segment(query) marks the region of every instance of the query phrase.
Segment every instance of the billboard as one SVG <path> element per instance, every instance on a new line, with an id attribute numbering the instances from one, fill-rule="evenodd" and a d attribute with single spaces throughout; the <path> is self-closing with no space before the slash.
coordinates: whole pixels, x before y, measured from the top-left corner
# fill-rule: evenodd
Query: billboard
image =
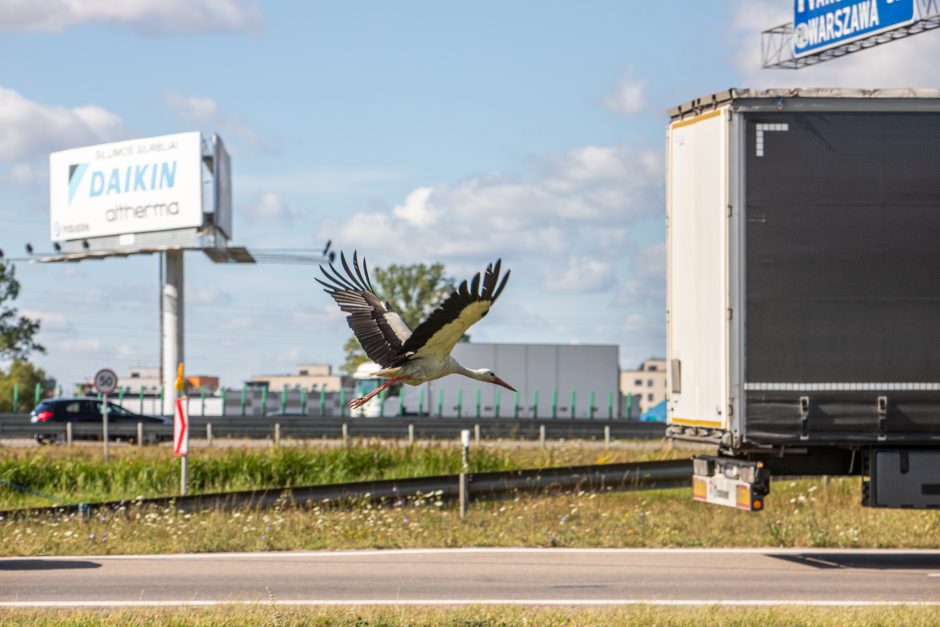
<path id="1" fill-rule="evenodd" d="M 50 180 L 51 240 L 62 241 L 195 227 L 203 225 L 201 157 L 201 136 L 198 131 L 84 147 L 57 152 L 50 154 Z"/>
<path id="2" fill-rule="evenodd" d="M 213 134 L 212 138 L 214 149 L 214 214 L 213 221 L 226 237 L 232 237 L 233 198 L 231 176 L 231 159 L 219 134 Z"/>
<path id="3" fill-rule="evenodd" d="M 915 0 L 794 0 L 794 22 L 793 53 L 797 59 L 879 33 L 910 24 L 915 21 Z"/>

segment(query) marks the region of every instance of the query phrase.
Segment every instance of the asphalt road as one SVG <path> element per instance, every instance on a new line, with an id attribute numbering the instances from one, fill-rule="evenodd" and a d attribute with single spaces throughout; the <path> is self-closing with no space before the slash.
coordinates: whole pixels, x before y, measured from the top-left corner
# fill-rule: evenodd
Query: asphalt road
<path id="1" fill-rule="evenodd" d="M 207 605 L 220 603 L 345 604 L 428 604 L 503 603 L 549 605 L 611 605 L 643 602 L 658 604 L 784 604 L 855 605 L 909 603 L 940 604 L 940 551 L 924 551 L 725 549 L 638 549 L 420 549 L 407 550 L 88 557 L 0 558 L 0 607 L 67 606 Z"/>

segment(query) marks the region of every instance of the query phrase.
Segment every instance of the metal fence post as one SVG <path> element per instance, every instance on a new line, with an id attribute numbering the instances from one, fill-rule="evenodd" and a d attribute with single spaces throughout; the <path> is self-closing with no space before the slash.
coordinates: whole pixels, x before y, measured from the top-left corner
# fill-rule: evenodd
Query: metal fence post
<path id="1" fill-rule="evenodd" d="M 632 413 L 634 393 L 629 393 L 626 399 L 626 414 L 628 419 L 632 419 Z"/>
<path id="2" fill-rule="evenodd" d="M 418 415 L 420 416 L 423 414 L 424 406 L 424 386 L 419 386 L 419 390 Z"/>
<path id="3" fill-rule="evenodd" d="M 591 390 L 589 394 L 589 418 L 593 420 L 595 411 L 595 401 L 596 399 L 594 390 Z"/>
<path id="4" fill-rule="evenodd" d="M 551 398 L 551 415 L 552 419 L 557 418 L 557 410 L 558 390 L 553 388 Z"/>
<path id="5" fill-rule="evenodd" d="M 258 414 L 262 416 L 266 415 L 267 410 L 267 406 L 268 386 L 264 385 L 261 389 L 261 393 L 260 414 Z"/>
<path id="6" fill-rule="evenodd" d="M 494 410 L 494 418 L 499 418 L 500 411 L 501 397 L 501 389 L 495 389 Z"/>
<path id="7" fill-rule="evenodd" d="M 478 420 L 481 416 L 481 390 L 479 388 L 476 390 L 475 399 L 476 417 Z"/>
<path id="8" fill-rule="evenodd" d="M 243 385 L 241 392 L 240 405 L 240 411 L 242 416 L 246 416 L 247 394 L 247 385 Z"/>
<path id="9" fill-rule="evenodd" d="M 387 395 L 388 389 L 386 388 L 381 391 L 378 396 L 379 400 L 379 417 L 384 419 L 385 413 L 384 407 L 385 405 L 385 400 Z"/>
<path id="10" fill-rule="evenodd" d="M 437 401 L 437 417 L 440 418 L 442 417 L 443 407 L 443 390 L 442 388 L 438 390 Z"/>
<path id="11" fill-rule="evenodd" d="M 142 385 L 139 391 L 139 412 L 140 414 L 144 414 L 144 389 Z"/>
<path id="12" fill-rule="evenodd" d="M 62 391 L 62 385 L 58 384 L 56 388 L 56 396 L 57 398 L 61 398 L 63 396 Z"/>
<path id="13" fill-rule="evenodd" d="M 204 417 L 205 416 L 206 402 L 206 390 L 205 386 L 200 386 L 201 413 L 201 416 Z"/>
<path id="14" fill-rule="evenodd" d="M 285 383 L 282 388 L 281 397 L 280 410 L 282 414 L 286 414 L 287 398 L 287 384 Z"/>
<path id="15" fill-rule="evenodd" d="M 538 414 L 539 392 L 537 388 L 533 392 L 533 396 L 532 419 L 538 419 Z"/>
<path id="16" fill-rule="evenodd" d="M 346 402 L 346 392 L 345 387 L 341 387 L 339 395 L 339 414 L 341 417 L 345 416 Z"/>
<path id="17" fill-rule="evenodd" d="M 513 417 L 518 420 L 519 414 L 519 391 L 515 391 L 513 398 Z"/>
<path id="18" fill-rule="evenodd" d="M 576 419 L 576 391 L 572 388 L 570 396 L 570 415 L 572 419 Z"/>
<path id="19" fill-rule="evenodd" d="M 463 402 L 462 400 L 463 392 L 462 388 L 458 388 L 457 393 L 457 398 L 455 408 L 457 418 L 462 418 L 462 406 Z"/>
<path id="20" fill-rule="evenodd" d="M 613 411 L 614 399 L 614 393 L 611 389 L 608 394 L 608 419 L 613 419 L 614 415 Z"/>
<path id="21" fill-rule="evenodd" d="M 226 411 L 227 389 L 224 385 L 220 389 L 220 397 L 221 401 L 220 410 L 220 414 L 222 417 L 226 416 Z"/>
<path id="22" fill-rule="evenodd" d="M 162 415 L 164 404 L 164 387 L 162 384 L 159 389 L 160 405 L 160 412 Z"/>
<path id="23" fill-rule="evenodd" d="M 320 391 L 319 406 L 319 413 L 320 417 L 325 416 L 326 410 L 326 392 L 325 387 L 321 387 Z"/>
<path id="24" fill-rule="evenodd" d="M 126 386 L 121 386 L 118 391 L 118 403 L 122 405 L 123 407 L 123 401 L 125 393 Z M 38 397 L 38 386 L 37 388 L 37 399 Z"/>
<path id="25" fill-rule="evenodd" d="M 300 412 L 302 415 L 306 415 L 307 401 L 307 392 L 306 388 L 301 387 L 300 392 Z"/>

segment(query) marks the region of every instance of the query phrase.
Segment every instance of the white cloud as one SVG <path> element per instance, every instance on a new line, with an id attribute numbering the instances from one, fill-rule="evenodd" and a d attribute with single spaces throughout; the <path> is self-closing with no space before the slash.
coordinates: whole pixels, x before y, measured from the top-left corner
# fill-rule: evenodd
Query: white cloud
<path id="1" fill-rule="evenodd" d="M 283 193 L 316 194 L 327 194 L 347 192 L 351 190 L 361 193 L 364 188 L 384 186 L 388 183 L 402 180 L 407 174 L 405 171 L 393 168 L 352 168 L 309 168 L 262 175 L 238 174 L 238 189 L 259 192 L 271 189 L 277 189 Z"/>
<path id="2" fill-rule="evenodd" d="M 341 320 L 345 320 L 346 314 L 340 311 L 332 301 L 323 305 L 319 310 L 309 311 L 301 311 L 293 312 L 290 317 L 291 322 L 295 324 L 313 326 L 321 325 L 325 323 L 333 323 Z"/>
<path id="3" fill-rule="evenodd" d="M 69 28 L 91 23 L 102 23 L 127 27 L 143 35 L 156 36 L 232 31 L 259 32 L 262 26 L 261 14 L 256 2 L 243 0 L 101 0 L 15 0 L 5 3 L 0 15 L 0 28 L 59 32 Z"/>
<path id="4" fill-rule="evenodd" d="M 277 221 L 290 222 L 297 216 L 290 209 L 285 200 L 276 192 L 268 191 L 260 194 L 251 205 L 246 208 L 245 212 L 250 218 L 268 221 Z"/>
<path id="5" fill-rule="evenodd" d="M 77 339 L 75 340 L 68 340 L 60 342 L 55 346 L 55 350 L 65 353 L 80 353 L 78 354 L 95 353 L 101 351 L 102 345 L 100 341 L 95 339 L 87 339 L 83 340 Z"/>
<path id="6" fill-rule="evenodd" d="M 916 35 L 798 70 L 761 69 L 761 31 L 792 21 L 792 4 L 773 0 L 741 0 L 736 5 L 732 28 L 742 36 L 733 54 L 733 63 L 742 79 L 742 87 L 851 87 L 868 88 L 935 87 L 940 81 L 940 65 L 935 62 L 940 56 L 940 38 L 932 35 Z"/>
<path id="7" fill-rule="evenodd" d="M 665 304 L 667 260 L 665 241 L 659 241 L 639 248 L 632 252 L 630 266 L 633 277 L 623 283 L 618 299 L 621 305 L 628 307 L 638 302 L 655 303 Z"/>
<path id="8" fill-rule="evenodd" d="M 647 96 L 648 81 L 644 79 L 637 79 L 631 67 L 627 76 L 621 80 L 615 91 L 604 98 L 603 105 L 613 113 L 624 116 L 630 116 L 651 108 L 651 103 Z"/>
<path id="9" fill-rule="evenodd" d="M 614 272 L 610 263 L 599 259 L 575 256 L 568 259 L 568 264 L 564 271 L 558 276 L 545 276 L 544 281 L 551 289 L 559 291 L 576 292 L 593 292 L 604 291 L 609 288 L 614 281 Z"/>
<path id="10" fill-rule="evenodd" d="M 0 87 L 0 161 L 28 160 L 42 156 L 51 151 L 70 147 L 111 141 L 121 138 L 125 132 L 122 120 L 116 115 L 96 105 L 90 105 L 73 108 L 57 105 L 45 104 L 30 100 L 12 89 Z"/>
<path id="11" fill-rule="evenodd" d="M 226 320 L 223 320 L 219 326 L 222 329 L 228 331 L 239 331 L 248 329 L 255 326 L 255 320 L 253 316 L 243 316 L 234 316 Z"/>
<path id="12" fill-rule="evenodd" d="M 127 344 L 120 344 L 117 349 L 117 356 L 125 359 L 137 357 L 141 356 L 141 352 L 137 349 Z"/>
<path id="13" fill-rule="evenodd" d="M 642 247 L 634 253 L 633 263 L 632 267 L 635 275 L 642 279 L 654 278 L 658 280 L 664 280 L 666 273 L 667 254 L 665 241 L 659 241 Z"/>
<path id="14" fill-rule="evenodd" d="M 169 90 L 164 99 L 166 105 L 175 112 L 181 119 L 199 126 L 208 131 L 217 131 L 222 136 L 230 150 L 233 138 L 242 142 L 257 151 L 267 151 L 272 148 L 240 117 L 222 112 L 216 102 L 209 97 L 183 95 Z"/>
<path id="15" fill-rule="evenodd" d="M 18 162 L 11 165 L 0 177 L 0 181 L 14 186 L 27 187 L 40 182 L 46 182 L 48 175 L 47 171 L 28 163 Z"/>
<path id="16" fill-rule="evenodd" d="M 31 309 L 21 309 L 18 314 L 31 320 L 39 320 L 41 324 L 41 332 L 60 331 L 58 332 L 74 330 L 74 326 L 70 320 L 62 312 L 54 312 Z"/>
<path id="17" fill-rule="evenodd" d="M 452 185 L 446 184 L 416 188 L 401 203 L 387 211 L 360 212 L 339 223 L 326 222 L 321 226 L 320 239 L 330 237 L 344 249 L 358 248 L 379 264 L 391 261 L 402 263 L 435 260 L 445 261 L 451 268 L 485 263 L 497 257 L 524 257 L 543 266 L 543 281 L 548 289 L 583 289 L 583 284 L 597 290 L 613 273 L 613 268 L 624 255 L 623 246 L 630 228 L 639 221 L 664 212 L 662 192 L 663 171 L 661 154 L 624 146 L 588 146 L 536 161 L 536 174 L 528 179 L 495 174 L 476 177 Z M 577 272 L 588 273 L 576 281 Z"/>
<path id="18" fill-rule="evenodd" d="M 234 298 L 231 293 L 214 285 L 204 286 L 186 295 L 186 299 L 187 305 L 206 306 L 228 306 L 233 304 Z"/>

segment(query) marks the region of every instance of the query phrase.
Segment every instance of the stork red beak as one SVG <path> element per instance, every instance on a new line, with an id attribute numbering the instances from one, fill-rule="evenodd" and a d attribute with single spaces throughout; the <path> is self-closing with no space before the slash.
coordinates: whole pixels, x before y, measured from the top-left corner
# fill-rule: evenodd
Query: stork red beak
<path id="1" fill-rule="evenodd" d="M 516 389 L 501 379 L 497 377 L 495 377 L 494 383 L 511 391 L 516 392 Z"/>

